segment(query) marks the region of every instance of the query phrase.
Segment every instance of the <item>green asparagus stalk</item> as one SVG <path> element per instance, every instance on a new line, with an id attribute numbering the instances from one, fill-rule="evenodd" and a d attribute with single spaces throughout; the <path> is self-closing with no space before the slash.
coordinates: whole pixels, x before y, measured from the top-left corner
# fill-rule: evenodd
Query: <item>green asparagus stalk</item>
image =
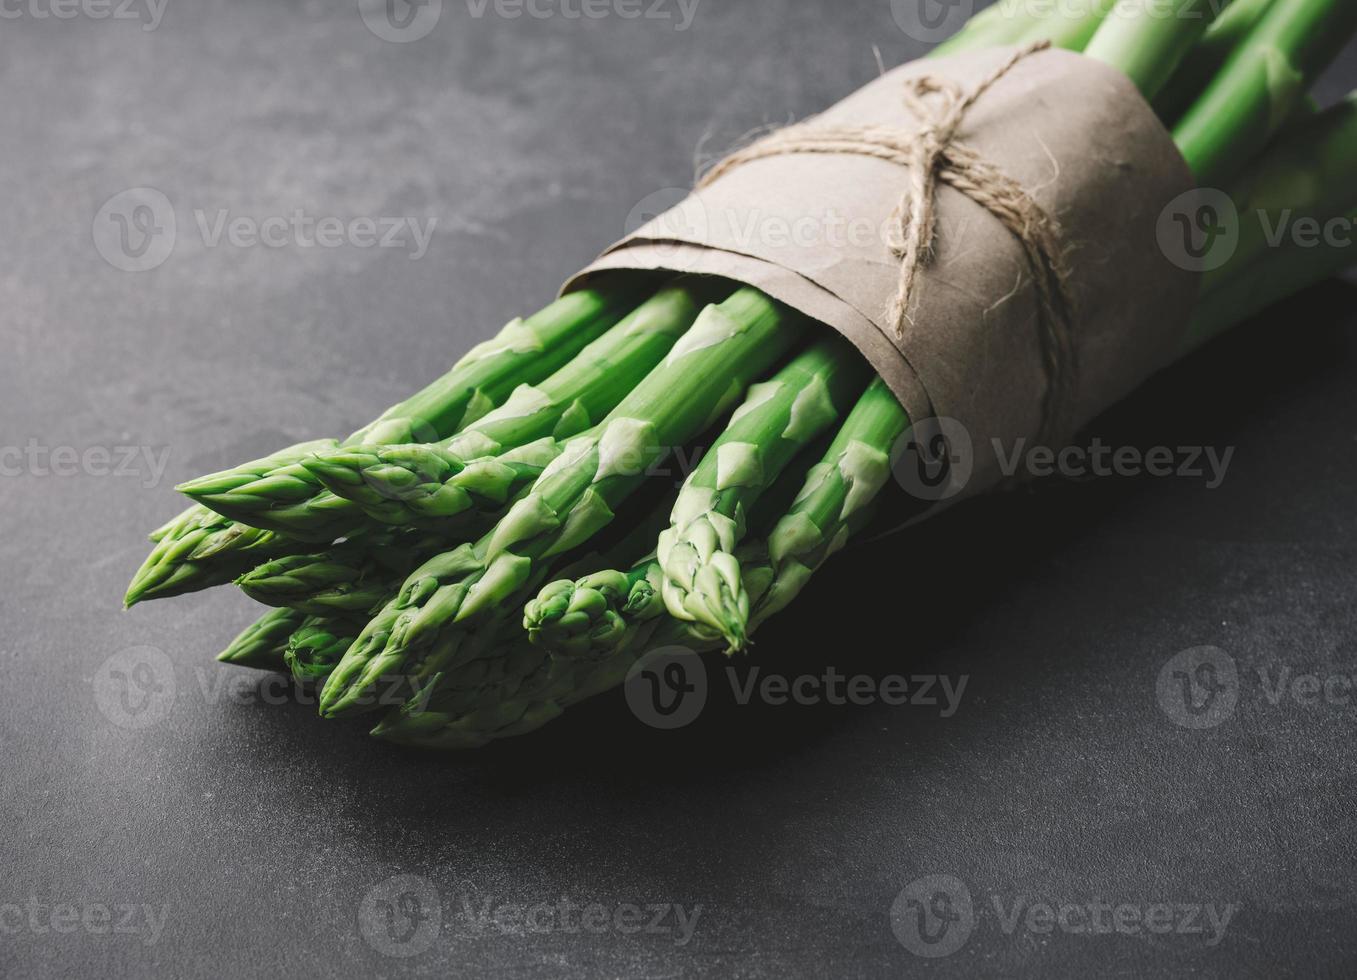
<path id="1" fill-rule="evenodd" d="M 1338 217 L 1357 204 L 1357 146 L 1357 91 L 1337 104 L 1286 129 L 1282 139 L 1278 139 L 1233 185 L 1230 193 L 1240 219 L 1238 240 L 1227 264 L 1202 276 L 1202 292 L 1211 292 L 1237 276 L 1240 269 L 1246 269 L 1269 248 L 1269 228 L 1286 227 L 1286 223 L 1312 216 Z"/>
<path id="2" fill-rule="evenodd" d="M 424 419 L 429 430 L 441 437 L 452 435 L 450 417 L 477 418 L 493 407 L 490 399 L 522 382 L 541 379 L 620 317 L 649 279 L 642 276 L 634 283 L 607 293 L 587 289 L 557 302 L 528 321 L 512 321 L 498 336 L 467 353 L 450 372 L 354 434 L 345 443 L 364 443 L 387 437 L 409 441 L 414 427 L 409 419 Z M 230 582 L 263 559 L 308 551 L 307 544 L 257 526 L 265 520 L 252 514 L 252 523 L 237 523 L 197 503 L 153 534 L 154 548 L 131 582 L 124 602 L 128 606 L 147 599 L 168 597 Z M 240 478 L 249 481 L 262 472 L 282 481 L 310 479 L 308 472 L 296 464 L 316 451 L 334 447 L 333 439 L 298 445 L 240 468 Z M 326 541 L 342 535 L 360 512 L 348 502 L 321 495 L 302 508 L 312 514 L 312 539 Z M 219 489 L 231 485 L 231 476 L 224 474 Z"/>
<path id="3" fill-rule="evenodd" d="M 648 468 L 713 423 L 748 384 L 803 336 L 808 321 L 753 289 L 744 287 L 720 305 L 707 307 L 659 366 L 590 434 L 571 441 L 530 490 L 483 539 L 434 558 L 410 575 L 398 596 L 368 626 L 329 679 L 321 697 L 321 713 L 332 718 L 363 702 L 380 678 L 392 672 L 404 673 L 413 660 L 498 606 L 512 605 L 545 559 L 580 547 L 612 519 L 614 508 L 639 487 Z"/>
<path id="4" fill-rule="evenodd" d="M 505 405 L 468 427 L 445 446 L 352 447 L 319 454 L 302 464 L 330 491 L 357 504 L 370 519 L 386 524 L 439 526 L 449 518 L 473 509 L 493 513 L 520 489 L 531 484 L 558 451 L 560 442 L 587 429 L 611 411 L 666 355 L 706 303 L 726 297 L 734 288 L 723 280 L 685 278 L 660 291 L 540 386 L 520 386 Z"/>
<path id="5" fill-rule="evenodd" d="M 1172 10 L 1166 10 L 1164 4 L 1138 0 L 1118 0 L 1115 7 L 1102 23 L 1083 51 L 1085 55 L 1118 68 L 1126 74 L 1148 100 L 1152 101 L 1172 76 L 1182 60 L 1200 39 L 1218 9 L 1217 0 L 1174 0 Z"/>
<path id="6" fill-rule="evenodd" d="M 660 592 L 662 573 L 652 549 L 657 533 L 667 525 L 672 504 L 663 504 L 613 548 L 600 565 L 635 562 L 629 572 L 599 571 L 577 578 L 565 577 L 545 588 L 525 607 L 524 622 L 530 643 L 540 649 L 536 655 L 523 648 L 523 635 L 505 636 L 487 652 L 465 664 L 438 672 L 409 703 L 386 717 L 374 733 L 390 740 L 445 748 L 473 744 L 537 727 L 574 702 L 620 683 L 628 666 L 638 654 L 661 644 L 680 643 L 694 650 L 719 647 L 720 634 L 698 623 L 675 620 L 667 614 Z M 797 460 L 756 503 L 750 522 L 755 534 L 762 535 L 789 506 L 802 481 Z M 744 543 L 737 553 L 750 594 L 757 598 L 772 578 L 764 545 Z M 637 562 L 633 556 L 649 548 L 649 553 Z M 819 459 L 821 452 L 811 448 L 809 458 Z M 624 595 L 621 579 L 632 584 Z M 553 595 L 563 587 L 572 595 Z"/>
<path id="7" fill-rule="evenodd" d="M 660 536 L 656 553 L 664 573 L 662 592 L 668 612 L 677 619 L 700 622 L 722 633 L 732 651 L 743 648 L 749 612 L 733 550 L 745 534 L 747 511 L 799 452 L 842 416 L 867 382 L 871 372 L 853 347 L 838 336 L 816 342 L 765 383 L 754 385 L 720 437 L 686 481 L 671 513 L 671 524 Z"/>
<path id="8" fill-rule="evenodd" d="M 1177 121 L 1190 104 L 1203 93 L 1209 82 L 1254 28 L 1273 0 L 1232 0 L 1209 25 L 1196 45 L 1189 51 L 1167 85 L 1154 100 L 1154 106 L 1160 118 L 1171 123 Z"/>
<path id="9" fill-rule="evenodd" d="M 332 493 L 360 507 L 367 519 L 379 525 L 434 528 L 441 531 L 455 518 L 463 518 L 462 527 L 471 528 L 475 524 L 465 519 L 497 513 L 518 491 L 530 485 L 560 452 L 566 435 L 563 430 L 559 436 L 551 435 L 505 450 L 498 444 L 477 444 L 475 432 L 456 437 L 448 445 L 414 444 L 385 447 L 357 447 L 326 452 L 303 463 Z M 504 408 L 514 410 L 513 396 Z M 476 455 L 464 455 L 467 448 Z"/>
<path id="10" fill-rule="evenodd" d="M 1219 186 L 1243 168 L 1284 124 L 1313 81 L 1357 30 L 1357 5 L 1348 0 L 1274 0 L 1173 130 L 1174 138 L 1200 184 Z"/>
<path id="11" fill-rule="evenodd" d="M 406 575 L 421 562 L 442 549 L 439 539 L 420 533 L 405 532 L 380 533 L 343 542 L 319 551 L 282 557 L 262 563 L 237 579 L 236 583 L 250 598 L 267 605 L 291 608 L 314 616 L 363 615 L 381 607 L 398 590 Z"/>
<path id="12" fill-rule="evenodd" d="M 783 608 L 804 586 L 809 577 L 867 521 L 871 507 L 889 478 L 892 452 L 910 424 L 907 415 L 884 382 L 878 378 L 869 385 L 832 442 L 823 459 L 807 473 L 804 487 L 788 512 L 768 535 L 768 556 L 772 579 L 762 587 L 762 598 L 754 607 L 744 602 L 739 608 L 751 608 L 751 618 L 760 620 Z"/>
<path id="13" fill-rule="evenodd" d="M 529 645 L 520 638 L 504 641 L 497 649 L 457 670 L 435 676 L 409 703 L 388 714 L 371 734 L 408 746 L 447 750 L 476 748 L 496 739 L 529 733 L 560 715 L 569 706 L 622 684 L 632 664 L 649 650 L 678 645 L 696 652 L 719 650 L 726 642 L 721 633 L 700 623 L 670 618 L 659 591 L 663 575 L 658 561 L 651 555 L 626 572 L 600 571 L 574 581 L 563 579 L 544 588 L 524 609 Z M 752 634 L 767 618 L 784 608 L 808 581 L 812 572 L 870 519 L 874 507 L 860 501 L 819 549 L 819 555 L 803 574 L 779 576 L 766 542 L 744 543 L 739 549 L 740 575 L 753 609 L 746 632 Z M 904 417 L 866 395 L 854 410 L 859 417 L 853 431 L 889 447 L 895 425 L 888 419 Z M 825 511 L 805 506 L 807 496 L 822 501 L 832 496 L 813 475 L 792 507 L 792 514 Z M 848 466 L 854 482 L 840 498 L 876 496 L 855 464 Z M 876 425 L 865 422 L 868 415 L 876 416 Z"/>
<path id="14" fill-rule="evenodd" d="M 434 677 L 412 700 L 383 718 L 371 734 L 404 745 L 447 751 L 480 747 L 493 740 L 529 733 L 557 717 L 571 705 L 621 685 L 635 660 L 649 650 L 677 644 L 697 653 L 721 648 L 725 642 L 719 633 L 699 623 L 676 620 L 666 615 L 656 590 L 648 619 L 639 617 L 627 625 L 626 643 L 579 647 L 571 654 L 553 655 L 519 635 L 457 671 Z M 757 583 L 770 579 L 756 568 L 747 568 L 744 573 L 757 597 Z M 652 560 L 636 567 L 648 567 L 658 576 L 659 564 Z M 757 563 L 758 549 L 740 548 Z"/>
<path id="15" fill-rule="evenodd" d="M 738 598 L 731 603 L 743 613 L 734 628 L 747 636 L 757 623 L 784 607 L 826 559 L 839 550 L 865 521 L 871 506 L 889 477 L 891 452 L 908 427 L 907 415 L 881 378 L 868 385 L 819 461 L 796 480 L 799 489 L 792 501 L 766 531 L 767 541 L 760 552 L 757 545 L 739 550 Z M 525 607 L 524 626 L 531 641 L 552 651 L 575 656 L 608 657 L 637 642 L 641 627 L 667 612 L 661 593 L 664 577 L 660 562 L 651 556 L 625 572 L 604 570 L 574 581 L 561 580 L 550 583 Z M 748 583 L 751 572 L 760 577 L 754 589 Z"/>
<path id="16" fill-rule="evenodd" d="M 304 683 L 321 683 L 327 677 L 359 632 L 360 626 L 348 618 L 329 616 L 308 616 L 288 638 L 283 656 L 286 667 L 297 681 Z"/>
<path id="17" fill-rule="evenodd" d="M 193 505 L 160 530 L 151 552 L 133 577 L 123 601 L 128 608 L 140 601 L 170 597 L 226 583 L 262 560 L 297 551 L 306 545 L 285 536 L 229 521 L 200 505 Z"/>
<path id="18" fill-rule="evenodd" d="M 284 657 L 289 638 L 302 624 L 305 618 L 303 614 L 287 609 L 276 609 L 269 611 L 235 638 L 216 658 L 221 662 L 267 670 L 284 671 L 288 670 Z"/>
<path id="19" fill-rule="evenodd" d="M 1054 47 L 1079 52 L 1084 51 L 1111 13 L 1118 0 L 1077 0 L 1071 5 L 1068 0 L 1053 0 L 1051 13 L 1041 17 L 1011 43 L 1022 45 L 1046 40 Z"/>
<path id="20" fill-rule="evenodd" d="M 662 595 L 663 569 L 652 555 L 626 571 L 606 569 L 575 580 L 559 579 L 550 583 L 525 605 L 523 626 L 530 642 L 547 650 L 581 658 L 601 658 L 612 655 L 634 640 L 638 626 L 667 614 Z"/>
<path id="21" fill-rule="evenodd" d="M 929 53 L 929 57 L 940 57 L 980 49 L 1018 43 L 1026 32 L 1045 21 L 1034 15 L 1029 0 L 1000 0 L 972 16 L 958 32 L 938 45 Z"/>
<path id="22" fill-rule="evenodd" d="M 380 418 L 344 441 L 345 446 L 424 442 L 450 436 L 501 404 L 521 384 L 533 384 L 550 376 L 621 319 L 635 305 L 635 290 L 582 290 L 562 298 L 526 320 L 513 320 L 493 339 L 475 347 L 439 381 L 384 413 Z M 299 463 L 265 470 L 251 464 L 190 481 L 176 488 L 226 517 L 258 527 L 302 534 L 317 540 L 332 540 L 362 517 L 356 505 L 326 493 L 313 474 Z"/>

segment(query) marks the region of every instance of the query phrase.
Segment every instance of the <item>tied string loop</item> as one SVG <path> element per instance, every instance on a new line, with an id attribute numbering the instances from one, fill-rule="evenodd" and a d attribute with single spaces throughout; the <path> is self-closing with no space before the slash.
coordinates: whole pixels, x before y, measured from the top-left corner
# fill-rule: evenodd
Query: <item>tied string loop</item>
<path id="1" fill-rule="evenodd" d="M 1041 314 L 1040 337 L 1042 360 L 1047 379 L 1039 438 L 1048 446 L 1064 438 L 1076 388 L 1078 361 L 1073 325 L 1073 306 L 1068 287 L 1069 273 L 1062 256 L 1060 225 L 1015 181 L 957 139 L 957 131 L 970 107 L 1021 60 L 1050 46 L 1046 41 L 1020 48 L 967 93 L 954 81 L 934 76 L 915 77 L 905 81 L 904 104 L 920 125 L 912 132 L 884 126 L 817 126 L 813 121 L 784 128 L 722 159 L 697 182 L 699 191 L 746 162 L 789 154 L 855 154 L 886 160 L 908 169 L 910 181 L 890 220 L 889 247 L 902 264 L 898 287 L 886 315 L 898 339 L 913 322 L 909 312 L 920 270 L 932 259 L 936 225 L 936 188 L 939 181 L 959 191 L 999 220 L 1021 245 L 1037 291 Z"/>

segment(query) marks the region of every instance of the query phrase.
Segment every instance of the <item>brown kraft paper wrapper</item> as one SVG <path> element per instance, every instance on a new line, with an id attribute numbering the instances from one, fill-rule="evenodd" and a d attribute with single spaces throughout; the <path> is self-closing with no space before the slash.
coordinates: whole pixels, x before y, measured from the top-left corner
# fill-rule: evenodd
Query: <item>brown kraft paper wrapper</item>
<path id="1" fill-rule="evenodd" d="M 915 421 L 942 416 L 960 421 L 971 438 L 974 460 L 965 496 L 993 486 L 1002 477 L 995 442 L 1007 453 L 1040 431 L 1047 380 L 1040 341 L 1041 309 L 1023 249 L 988 211 L 942 181 L 936 182 L 936 227 L 931 256 L 919 273 L 902 338 L 886 314 L 899 285 L 901 265 L 885 235 L 911 175 L 899 164 L 867 156 L 799 153 L 746 161 L 618 243 L 565 285 L 568 292 L 605 269 L 664 270 L 720 275 L 749 284 L 838 331 L 860 349 Z M 1021 59 L 968 109 L 955 137 L 1024 188 L 1061 227 L 1078 361 L 1070 419 L 1081 426 L 1172 359 L 1180 347 L 1196 293 L 1196 276 L 1171 264 L 1156 246 L 1156 222 L 1162 207 L 1194 183 L 1172 139 L 1127 77 L 1107 65 L 1063 50 L 1045 50 Z M 811 126 L 885 125 L 912 133 L 921 125 L 903 104 L 903 79 L 926 75 L 951 78 L 967 92 L 1014 52 L 1005 48 L 913 62 L 885 74 L 810 121 Z"/>

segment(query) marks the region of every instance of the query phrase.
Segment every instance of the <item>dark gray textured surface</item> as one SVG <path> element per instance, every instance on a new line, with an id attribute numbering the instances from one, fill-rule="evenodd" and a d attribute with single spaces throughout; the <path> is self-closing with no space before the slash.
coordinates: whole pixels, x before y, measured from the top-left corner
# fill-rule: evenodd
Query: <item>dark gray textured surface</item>
<path id="1" fill-rule="evenodd" d="M 428 38 L 404 45 L 376 39 L 350 3 L 170 3 L 155 31 L 129 20 L 5 19 L 0 124 L 7 232 L 0 240 L 0 446 L 169 448 L 165 476 L 26 473 L 0 478 L 0 754 L 0 974 L 27 976 L 339 976 L 355 970 L 440 976 L 1345 975 L 1357 959 L 1356 706 L 1273 701 L 1257 672 L 1351 676 L 1356 671 L 1357 349 L 1350 288 L 1317 288 L 1163 376 L 1094 429 L 1115 444 L 1235 447 L 1222 487 L 1173 478 L 1069 483 L 979 503 L 841 562 L 757 649 L 767 669 L 967 674 L 961 709 L 742 707 L 716 694 L 697 724 L 672 735 L 639 726 L 616 696 L 574 712 L 542 734 L 460 759 L 412 756 L 362 737 L 362 725 L 321 724 L 305 705 L 269 705 L 220 687 L 235 675 L 210 657 L 253 614 L 246 600 L 225 591 L 119 612 L 121 589 L 147 548 L 143 533 L 178 510 L 172 483 L 294 441 L 353 430 L 510 316 L 537 308 L 563 278 L 620 234 L 633 204 L 689 180 L 694 149 L 824 106 L 873 74 L 923 49 L 896 29 L 888 2 L 701 2 L 689 31 L 660 20 L 476 17 L 451 0 Z M 192 213 L 284 216 L 299 208 L 311 216 L 437 217 L 430 251 L 416 262 L 398 250 L 205 247 Z M 1013 902 L 1236 906 L 1223 937 L 1005 932 Z M 508 930 L 478 924 L 467 909 L 561 901 L 702 906 L 690 943 L 654 933 Z M 179 220 L 174 253 L 149 273 L 116 270 L 91 244 L 91 219 L 109 196 L 138 185 L 160 189 Z M 1238 708 L 1214 729 L 1177 728 L 1156 704 L 1156 676 L 1171 655 L 1200 644 L 1221 647 L 1239 667 Z M 918 959 L 893 936 L 890 907 L 908 882 L 938 873 L 966 883 L 977 911 L 971 939 L 945 959 Z M 437 893 L 442 931 L 419 955 L 389 958 L 362 937 L 359 909 L 392 876 L 409 874 Z M 149 728 L 124 728 L 94 693 L 109 656 L 146 645 L 174 663 L 165 716 Z M 152 905 L 162 931 L 100 934 L 99 906 Z M 1357 81 L 1352 62 L 1325 85 L 1330 96 Z M 90 918 L 64 933 L 66 909 Z"/>

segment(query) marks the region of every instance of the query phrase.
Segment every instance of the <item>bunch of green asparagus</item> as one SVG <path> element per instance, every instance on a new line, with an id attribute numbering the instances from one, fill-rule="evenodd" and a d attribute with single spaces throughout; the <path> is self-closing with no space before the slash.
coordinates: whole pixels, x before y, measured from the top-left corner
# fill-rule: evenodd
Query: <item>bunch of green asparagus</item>
<path id="1" fill-rule="evenodd" d="M 820 568 L 883 510 L 895 520 L 908 501 L 891 487 L 892 457 L 910 432 L 910 419 L 849 343 L 749 286 L 707 277 L 619 273 L 572 293 L 472 350 L 441 377 L 346 439 L 306 442 L 179 486 L 194 504 L 152 535 L 153 549 L 127 591 L 127 605 L 232 582 L 269 609 L 219 656 L 223 662 L 286 672 L 318 689 L 321 716 L 331 719 L 387 708 L 372 734 L 402 744 L 453 749 L 532 731 L 584 698 L 618 685 L 644 652 L 666 644 L 737 654 L 763 622 L 790 606 Z M 1326 220 L 1357 216 L 1357 97 L 1321 111 L 1305 96 L 1310 84 L 1357 29 L 1357 4 L 1344 0 L 1237 0 L 1213 18 L 1220 4 L 1186 0 L 1168 17 L 1162 5 L 1090 0 L 1084 6 L 1003 1 L 978 15 L 938 52 L 1047 40 L 1123 70 L 1165 121 L 1200 184 L 1226 188 L 1242 216 L 1292 212 Z M 1338 244 L 1275 246 L 1247 219 L 1232 257 L 1205 277 L 1186 349 L 1349 264 Z M 679 487 L 664 466 L 678 449 L 707 448 Z"/>

